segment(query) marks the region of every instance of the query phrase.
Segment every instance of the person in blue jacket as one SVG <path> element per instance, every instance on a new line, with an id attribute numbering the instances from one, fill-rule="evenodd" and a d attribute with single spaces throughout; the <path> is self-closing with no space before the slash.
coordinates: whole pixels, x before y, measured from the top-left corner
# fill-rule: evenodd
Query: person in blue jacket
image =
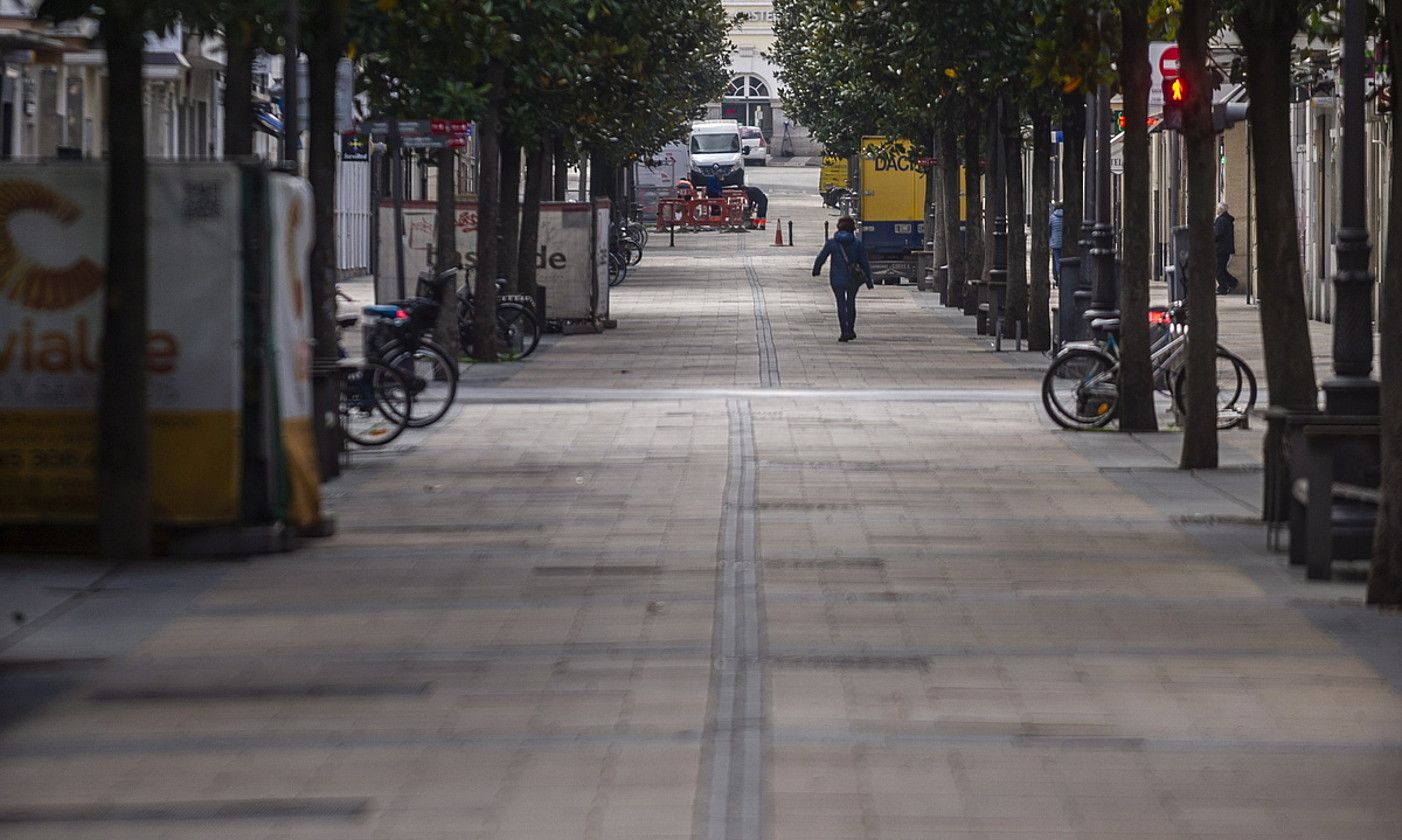
<path id="1" fill-rule="evenodd" d="M 861 281 L 854 281 L 851 266 L 860 266 L 864 271 L 864 282 L 868 288 L 873 288 L 871 266 L 863 244 L 855 236 L 855 220 L 849 216 L 843 216 L 837 222 L 837 233 L 825 243 L 814 264 L 812 274 L 819 277 L 824 262 L 831 256 L 830 284 L 836 299 L 840 331 L 839 342 L 847 342 L 855 339 L 856 297 Z"/>
<path id="2" fill-rule="evenodd" d="M 1053 283 L 1059 287 L 1061 279 L 1061 259 L 1064 237 L 1064 211 L 1062 202 L 1056 201 L 1052 206 L 1049 217 L 1049 244 L 1051 253 L 1052 273 Z"/>

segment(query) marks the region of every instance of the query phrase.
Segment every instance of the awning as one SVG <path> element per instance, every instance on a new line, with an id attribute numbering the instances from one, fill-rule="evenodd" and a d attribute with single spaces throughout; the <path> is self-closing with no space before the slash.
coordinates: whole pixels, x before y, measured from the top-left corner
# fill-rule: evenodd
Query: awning
<path id="1" fill-rule="evenodd" d="M 63 50 L 67 47 L 64 42 L 29 30 L 6 27 L 0 29 L 0 50 Z"/>

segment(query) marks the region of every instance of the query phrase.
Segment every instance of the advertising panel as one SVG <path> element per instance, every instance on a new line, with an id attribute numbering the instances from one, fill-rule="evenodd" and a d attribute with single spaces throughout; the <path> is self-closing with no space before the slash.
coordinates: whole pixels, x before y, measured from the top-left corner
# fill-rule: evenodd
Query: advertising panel
<path id="1" fill-rule="evenodd" d="M 106 164 L 105 163 L 0 166 L 0 521 L 90 521 L 96 510 L 95 474 L 97 385 L 105 283 Z M 239 179 L 234 165 L 210 164 L 152 165 L 148 179 L 150 271 L 146 363 L 152 454 L 154 516 L 159 523 L 233 523 L 239 516 L 241 369 Z"/>
<path id="2" fill-rule="evenodd" d="M 307 272 L 313 237 L 313 196 L 308 182 L 285 175 L 272 175 L 269 190 L 270 218 L 274 220 L 271 274 L 274 341 L 272 349 L 276 374 L 281 441 L 288 486 L 287 518 L 293 525 L 308 526 L 320 519 L 320 480 L 312 421 L 313 411 L 311 399 L 312 319 Z"/>
<path id="3" fill-rule="evenodd" d="M 562 319 L 587 319 L 595 316 L 591 251 L 591 204 L 543 201 L 536 263 L 538 284 L 547 289 L 548 317 Z M 412 201 L 404 204 L 406 293 L 412 296 L 418 274 L 429 269 L 432 264 L 435 210 L 432 202 Z M 379 262 L 376 278 L 376 300 L 385 301 L 399 299 L 395 262 L 393 207 L 388 201 L 381 204 Z M 456 205 L 456 246 L 466 266 L 474 266 L 476 261 L 477 208 L 475 203 L 461 202 Z"/>

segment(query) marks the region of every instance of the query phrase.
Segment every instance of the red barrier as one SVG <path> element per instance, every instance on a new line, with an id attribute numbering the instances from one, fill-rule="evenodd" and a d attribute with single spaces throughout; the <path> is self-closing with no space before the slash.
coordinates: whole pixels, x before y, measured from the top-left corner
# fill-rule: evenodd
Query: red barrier
<path id="1" fill-rule="evenodd" d="M 740 229 L 744 227 L 749 206 L 748 197 L 741 191 L 728 191 L 719 198 L 669 199 L 660 200 L 658 205 L 657 230 L 662 231 L 671 226 L 695 229 Z"/>

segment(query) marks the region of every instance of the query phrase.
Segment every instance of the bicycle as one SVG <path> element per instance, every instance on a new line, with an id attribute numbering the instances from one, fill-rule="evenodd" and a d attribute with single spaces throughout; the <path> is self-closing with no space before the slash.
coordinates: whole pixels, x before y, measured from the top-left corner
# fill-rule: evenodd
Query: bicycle
<path id="1" fill-rule="evenodd" d="M 385 445 L 397 438 L 409 425 L 413 401 L 412 388 L 407 377 L 398 369 L 377 360 L 354 361 L 348 358 L 344 347 L 339 347 L 341 359 L 336 369 L 339 381 L 338 394 L 338 423 L 343 451 L 348 441 L 366 447 Z M 345 329 L 358 324 L 358 317 L 353 315 L 337 318 L 338 327 Z"/>
<path id="2" fill-rule="evenodd" d="M 1120 362 L 1117 319 L 1093 321 L 1092 328 L 1105 335 L 1104 340 L 1070 343 L 1056 355 L 1043 377 L 1041 392 L 1044 407 L 1051 419 L 1064 429 L 1087 430 L 1105 427 L 1117 416 L 1119 405 L 1118 383 Z M 1156 307 L 1150 311 L 1151 331 L 1150 361 L 1155 389 L 1169 396 L 1180 413 L 1185 413 L 1184 392 L 1187 346 L 1186 312 L 1181 301 L 1169 307 Z M 1254 374 L 1245 362 L 1219 344 L 1216 351 L 1217 428 L 1224 431 L 1244 424 L 1257 399 L 1257 386 Z"/>
<path id="3" fill-rule="evenodd" d="M 531 355 L 539 344 L 542 330 L 540 320 L 535 311 L 535 301 L 528 295 L 504 294 L 506 280 L 499 278 L 495 282 L 497 289 L 496 315 L 497 327 L 497 346 L 499 358 L 503 361 L 521 360 Z M 458 324 L 461 345 L 467 352 L 471 353 L 473 330 L 472 324 L 475 300 L 468 282 L 458 291 Z"/>
<path id="4" fill-rule="evenodd" d="M 407 420 L 410 427 L 421 428 L 430 425 L 445 416 L 455 399 L 459 376 L 457 363 L 444 348 L 427 337 L 437 323 L 440 306 L 438 300 L 443 286 L 455 278 L 457 269 L 448 269 L 435 277 L 426 272 L 419 276 L 415 297 L 405 301 L 364 307 L 363 313 L 374 320 L 369 322 L 365 337 L 364 348 L 367 358 L 383 362 L 405 373 L 413 390 L 415 414 Z"/>

